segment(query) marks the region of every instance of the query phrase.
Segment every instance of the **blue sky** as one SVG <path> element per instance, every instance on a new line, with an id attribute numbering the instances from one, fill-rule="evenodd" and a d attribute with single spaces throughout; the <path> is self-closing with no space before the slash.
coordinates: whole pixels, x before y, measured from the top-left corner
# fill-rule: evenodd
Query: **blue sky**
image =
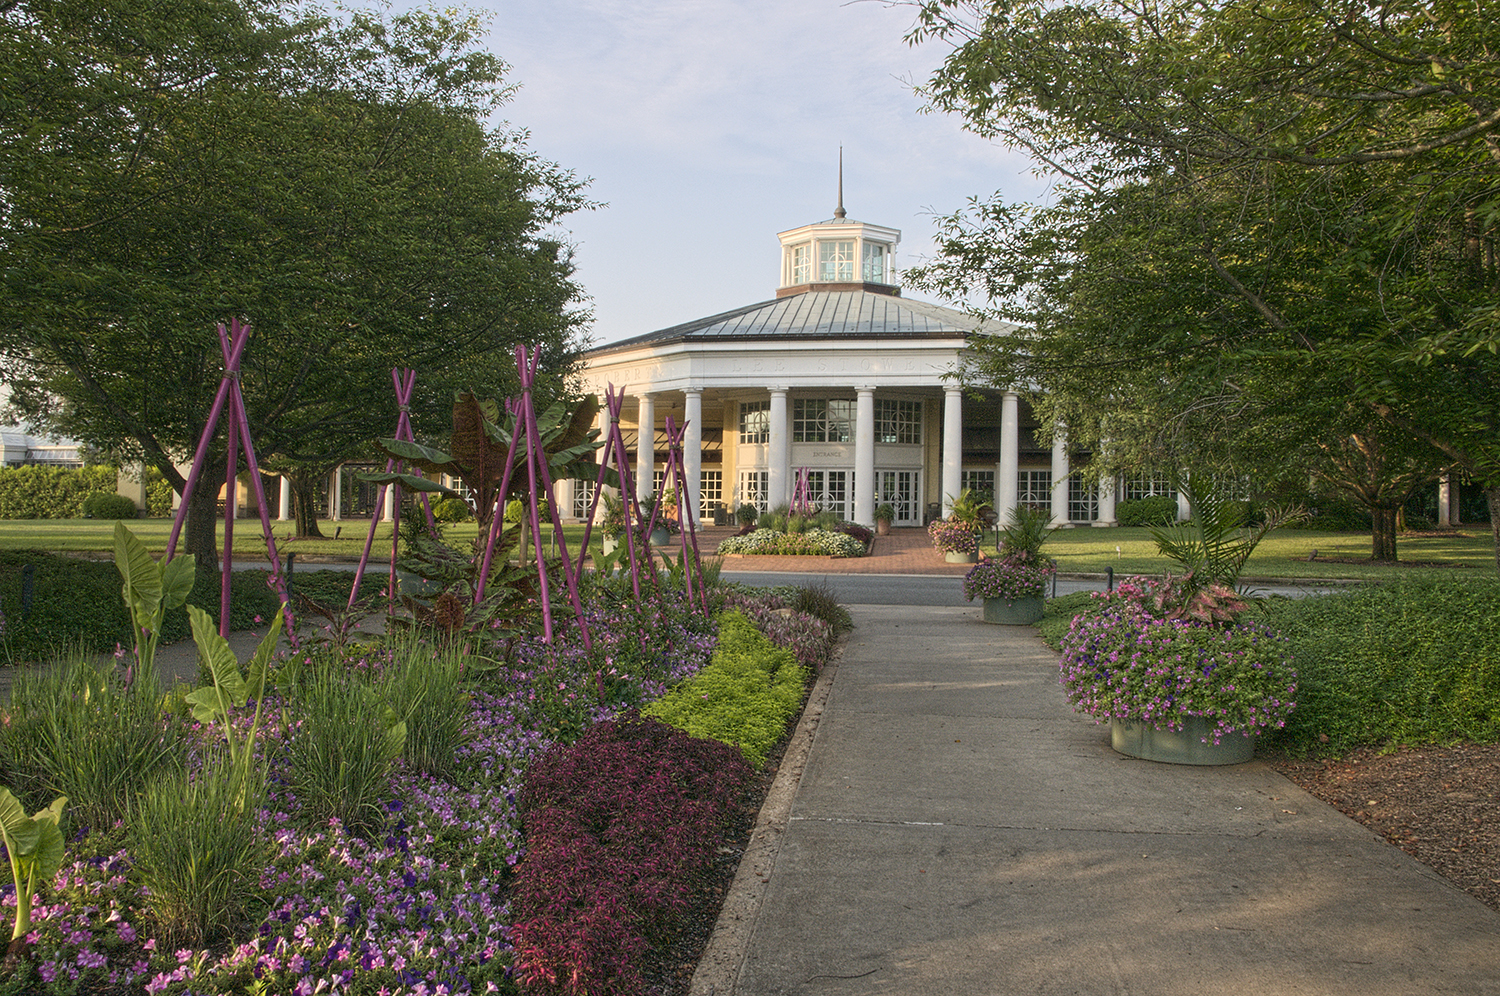
<path id="1" fill-rule="evenodd" d="M 592 180 L 589 197 L 608 206 L 569 219 L 569 240 L 577 246 L 578 278 L 593 299 L 595 342 L 609 342 L 771 298 L 778 280 L 778 232 L 831 217 L 836 203 L 837 157 L 844 148 L 846 207 L 851 218 L 902 229 L 896 264 L 909 266 L 930 254 L 935 217 L 956 211 L 971 196 L 1003 191 L 1008 200 L 1035 200 L 1046 190 L 1023 156 L 962 131 L 955 117 L 921 113 L 922 101 L 911 89 L 942 61 L 941 44 L 911 48 L 902 40 L 913 21 L 913 7 L 874 0 L 491 0 L 467 5 L 489 19 L 488 47 L 508 63 L 521 90 L 503 116 L 530 131 L 533 151 Z"/>

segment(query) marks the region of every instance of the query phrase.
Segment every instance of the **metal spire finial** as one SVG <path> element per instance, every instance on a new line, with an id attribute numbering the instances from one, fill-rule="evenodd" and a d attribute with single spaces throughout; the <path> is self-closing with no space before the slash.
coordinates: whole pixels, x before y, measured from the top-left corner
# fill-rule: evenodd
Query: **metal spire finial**
<path id="1" fill-rule="evenodd" d="M 835 213 L 835 218 L 842 219 L 846 218 L 846 213 L 843 203 L 843 176 L 842 145 L 839 148 L 838 183 L 838 201 Z"/>

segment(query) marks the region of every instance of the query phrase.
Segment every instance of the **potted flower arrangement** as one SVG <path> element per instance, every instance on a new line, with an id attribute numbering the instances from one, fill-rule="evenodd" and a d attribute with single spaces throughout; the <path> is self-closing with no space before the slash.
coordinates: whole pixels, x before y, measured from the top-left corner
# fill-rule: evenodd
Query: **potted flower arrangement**
<path id="1" fill-rule="evenodd" d="M 929 524 L 928 531 L 934 547 L 945 555 L 945 560 L 951 563 L 959 563 L 972 562 L 977 559 L 979 533 L 966 524 L 950 519 L 940 519 Z"/>
<path id="2" fill-rule="evenodd" d="M 1108 594 L 1098 595 L 1094 610 L 1077 616 L 1062 643 L 1061 679 L 1068 698 L 1078 710 L 1110 724 L 1112 747 L 1129 756 L 1186 764 L 1228 764 L 1250 760 L 1258 731 L 1282 727 L 1295 704 L 1296 677 L 1286 639 L 1265 627 L 1238 618 L 1246 604 L 1225 584 L 1199 582 L 1191 574 L 1163 580 L 1130 579 Z"/>
<path id="3" fill-rule="evenodd" d="M 606 491 L 602 494 L 602 504 L 604 513 L 599 520 L 602 548 L 605 554 L 612 552 L 619 544 L 626 530 L 626 511 L 624 501 L 612 492 Z"/>
<path id="4" fill-rule="evenodd" d="M 947 518 L 933 521 L 928 525 L 928 531 L 935 548 L 944 553 L 946 561 L 952 563 L 972 563 L 977 560 L 979 535 L 983 527 L 982 512 L 985 505 L 976 498 L 970 488 L 964 488 L 957 497 L 950 496 L 949 504 L 950 510 Z"/>
<path id="5" fill-rule="evenodd" d="M 985 622 L 1009 625 L 1032 625 L 1041 619 L 1046 585 L 1055 573 L 1055 563 L 1041 555 L 1040 548 L 1057 527 L 1051 526 L 1051 510 L 1019 504 L 1012 510 L 1009 523 L 1002 529 L 998 557 L 979 562 L 965 577 L 964 588 L 966 599 L 983 598 Z"/>
<path id="6" fill-rule="evenodd" d="M 888 535 L 896 514 L 896 510 L 893 504 L 887 502 L 879 504 L 874 513 L 876 525 L 876 534 L 881 536 Z"/>
<path id="7" fill-rule="evenodd" d="M 1031 625 L 1041 618 L 1043 599 L 1047 584 L 1055 573 L 1055 565 L 1051 560 L 1039 557 L 1026 561 L 1010 558 L 987 558 L 978 562 L 965 576 L 963 586 L 965 598 L 970 601 L 979 598 L 983 600 L 985 621 L 998 624 Z"/>
<path id="8" fill-rule="evenodd" d="M 676 518 L 675 491 L 669 489 L 663 496 L 653 495 L 639 501 L 639 517 L 638 528 L 643 540 L 648 540 L 652 546 L 661 546 L 670 543 L 671 537 L 680 533 L 680 525 Z M 655 515 L 655 523 L 652 523 L 653 513 L 659 501 L 662 508 Z"/>

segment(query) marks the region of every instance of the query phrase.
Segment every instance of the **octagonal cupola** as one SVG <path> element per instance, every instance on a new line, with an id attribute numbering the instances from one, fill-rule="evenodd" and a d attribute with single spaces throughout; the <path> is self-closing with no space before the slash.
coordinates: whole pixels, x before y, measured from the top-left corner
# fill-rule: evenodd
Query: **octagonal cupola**
<path id="1" fill-rule="evenodd" d="M 843 203 L 842 163 L 840 166 L 838 204 L 833 218 L 779 233 L 782 250 L 782 276 L 777 298 L 812 291 L 845 291 L 860 290 L 898 296 L 901 290 L 894 282 L 892 258 L 900 237 L 899 230 L 848 219 Z"/>

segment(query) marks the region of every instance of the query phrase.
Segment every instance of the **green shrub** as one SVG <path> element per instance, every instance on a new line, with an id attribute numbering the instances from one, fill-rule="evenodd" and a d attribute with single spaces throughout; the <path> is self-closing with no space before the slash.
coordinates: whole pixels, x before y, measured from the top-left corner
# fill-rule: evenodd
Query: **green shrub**
<path id="1" fill-rule="evenodd" d="M 857 539 L 845 533 L 813 528 L 803 532 L 778 532 L 763 526 L 743 536 L 731 536 L 722 541 L 716 550 L 716 554 L 795 555 L 857 557 L 865 555 L 865 546 Z M 762 523 L 773 516 L 769 513 L 762 518 Z"/>
<path id="2" fill-rule="evenodd" d="M 432 514 L 437 521 L 445 523 L 454 523 L 466 521 L 472 517 L 472 512 L 467 502 L 459 498 L 445 498 L 433 503 L 432 508 Z M 511 521 L 508 517 L 506 521 Z"/>
<path id="3" fill-rule="evenodd" d="M 5 620 L 5 636 L 0 642 L 0 663 L 38 662 L 75 648 L 103 652 L 111 651 L 118 645 L 133 647 L 130 619 L 121 599 L 121 577 L 113 563 L 60 556 L 37 550 L 0 550 L 0 610 Z M 255 617 L 268 618 L 280 605 L 275 591 L 267 585 L 267 573 L 262 570 L 236 571 L 232 588 L 231 629 L 242 630 L 255 626 Z M 217 576 L 196 583 L 188 603 L 201 606 L 217 618 L 221 598 Z M 163 623 L 163 644 L 186 638 L 190 633 L 184 608 L 169 610 Z M 24 605 L 25 565 L 32 565 L 30 609 Z"/>
<path id="4" fill-rule="evenodd" d="M 112 663 L 101 664 L 93 655 L 77 651 L 55 667 L 19 670 L 12 692 L 8 723 L 0 727 L 0 766 L 6 783 L 18 791 L 30 809 L 40 808 L 40 800 L 65 795 L 69 800 L 67 814 L 74 824 L 106 829 L 125 816 L 131 798 L 144 781 L 178 766 L 180 759 L 175 727 L 170 727 L 158 706 L 159 689 L 140 681 L 123 687 Z"/>
<path id="5" fill-rule="evenodd" d="M 0 519 L 53 519 L 82 517 L 84 499 L 98 492 L 114 493 L 117 485 L 115 468 L 105 466 L 67 468 L 32 465 L 0 469 Z"/>
<path id="6" fill-rule="evenodd" d="M 134 519 L 139 516 L 139 510 L 132 499 L 122 495 L 103 493 L 96 493 L 87 497 L 82 504 L 82 513 L 85 518 L 104 520 L 121 520 Z"/>
<path id="7" fill-rule="evenodd" d="M 132 806 L 127 825 L 127 838 L 134 874 L 148 891 L 145 901 L 158 924 L 159 943 L 197 948 L 251 924 L 250 907 L 260 893 L 259 874 L 271 858 L 270 837 L 255 825 L 265 798 L 265 778 L 258 769 L 245 776 L 238 767 L 219 761 L 195 775 L 185 771 L 151 780 Z"/>
<path id="8" fill-rule="evenodd" d="M 778 648 L 739 612 L 729 612 L 720 618 L 719 643 L 708 666 L 641 711 L 695 736 L 705 737 L 736 746 L 752 766 L 759 768 L 800 708 L 808 671 L 799 664 L 791 651 Z"/>
<path id="9" fill-rule="evenodd" d="M 149 468 L 146 472 L 145 515 L 150 518 L 166 518 L 172 515 L 175 493 L 173 487 L 157 469 Z"/>
<path id="10" fill-rule="evenodd" d="M 1170 526 L 1177 520 L 1178 501 L 1174 496 L 1158 495 L 1135 500 L 1119 502 L 1116 508 L 1116 517 L 1120 526 Z"/>
<path id="11" fill-rule="evenodd" d="M 288 710 L 295 727 L 286 747 L 288 765 L 287 782 L 302 806 L 303 818 L 315 825 L 336 817 L 351 835 L 362 837 L 384 824 L 383 802 L 389 797 L 392 764 L 403 752 L 406 728 L 389 704 L 364 680 L 335 665 L 317 662 L 296 677 Z"/>
<path id="12" fill-rule="evenodd" d="M 1295 753 L 1323 751 L 1341 755 L 1357 746 L 1438 743 L 1465 740 L 1492 743 L 1500 741 L 1500 581 L 1492 577 L 1449 577 L 1409 578 L 1322 597 L 1265 602 L 1256 613 L 1291 639 L 1299 678 L 1298 704 L 1285 729 L 1271 738 L 1271 743 Z"/>

